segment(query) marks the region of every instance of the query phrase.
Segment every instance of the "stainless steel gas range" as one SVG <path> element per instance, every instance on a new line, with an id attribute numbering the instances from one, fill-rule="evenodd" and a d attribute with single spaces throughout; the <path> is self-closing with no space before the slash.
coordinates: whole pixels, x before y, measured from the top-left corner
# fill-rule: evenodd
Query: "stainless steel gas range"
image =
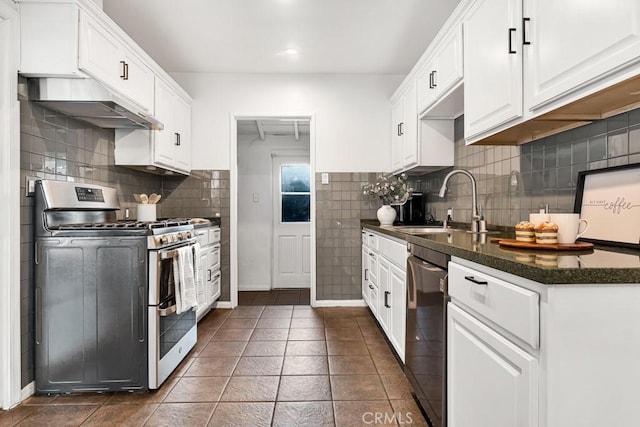
<path id="1" fill-rule="evenodd" d="M 195 245 L 195 234 L 188 218 L 151 222 L 117 221 L 116 213 L 119 208 L 115 189 L 91 184 L 43 180 L 36 182 L 34 235 L 35 247 L 35 292 L 36 392 L 41 393 L 61 393 L 83 391 L 108 391 L 158 388 L 195 345 L 197 336 L 195 310 L 176 313 L 173 261 L 179 247 Z"/>

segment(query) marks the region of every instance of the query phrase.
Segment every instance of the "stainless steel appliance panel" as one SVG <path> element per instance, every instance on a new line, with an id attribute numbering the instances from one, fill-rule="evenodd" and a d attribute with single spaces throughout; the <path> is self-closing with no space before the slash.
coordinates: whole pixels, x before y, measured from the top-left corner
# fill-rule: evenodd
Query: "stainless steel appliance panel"
<path id="1" fill-rule="evenodd" d="M 446 427 L 446 305 L 448 301 L 447 286 L 447 268 L 448 259 L 446 255 L 410 244 L 411 255 L 407 261 L 407 325 L 405 347 L 405 373 L 412 385 L 417 399 L 427 415 L 432 426 L 437 427 Z"/>
<path id="2" fill-rule="evenodd" d="M 146 297 L 147 291 L 146 240 L 134 237 L 105 237 L 101 238 L 41 238 L 36 241 L 35 268 L 36 323 L 35 328 L 36 350 L 36 392 L 41 393 L 56 393 L 80 391 L 112 391 L 138 389 L 147 387 L 147 356 Z"/>

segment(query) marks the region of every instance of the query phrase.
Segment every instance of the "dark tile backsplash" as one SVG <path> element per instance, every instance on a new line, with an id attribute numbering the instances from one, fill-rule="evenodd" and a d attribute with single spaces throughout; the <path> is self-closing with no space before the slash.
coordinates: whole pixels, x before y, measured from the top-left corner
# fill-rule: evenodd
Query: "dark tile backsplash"
<path id="1" fill-rule="evenodd" d="M 551 212 L 573 212 L 578 172 L 582 171 L 635 163 L 640 163 L 640 108 L 572 130 L 519 146 L 466 146 L 463 137 L 463 115 L 455 121 L 455 169 L 466 169 L 474 175 L 478 184 L 478 202 L 483 208 L 488 224 L 511 226 L 528 217 L 529 213 L 538 211 L 541 205 L 548 205 Z M 439 221 L 445 217 L 447 208 L 452 207 L 454 221 L 469 222 L 471 217 L 471 187 L 468 179 L 460 174 L 451 178 L 446 198 L 439 198 L 438 193 L 444 177 L 452 168 L 411 178 L 414 187 L 425 194 L 427 208 Z"/>
<path id="2" fill-rule="evenodd" d="M 361 239 L 360 218 L 376 218 L 376 211 L 381 205 L 378 200 L 370 200 L 363 195 L 363 186 L 376 180 L 377 173 L 329 173 L 329 184 L 321 184 L 321 173 L 316 173 L 316 296 L 317 300 L 352 300 L 361 298 Z"/>
<path id="3" fill-rule="evenodd" d="M 229 171 L 193 171 L 190 177 L 175 176 L 165 177 L 141 172 L 114 164 L 114 130 L 101 129 L 50 111 L 23 99 L 21 105 L 21 214 L 21 344 L 22 387 L 34 380 L 34 349 L 33 345 L 34 323 L 33 246 L 33 198 L 24 196 L 25 176 L 56 180 L 65 180 L 110 186 L 116 188 L 121 209 L 118 214 L 120 220 L 125 218 L 125 208 L 129 208 L 131 219 L 136 217 L 136 204 L 132 193 L 159 193 L 163 196 L 158 208 L 158 217 L 212 217 L 220 213 L 222 237 L 222 292 L 221 301 L 229 301 Z"/>

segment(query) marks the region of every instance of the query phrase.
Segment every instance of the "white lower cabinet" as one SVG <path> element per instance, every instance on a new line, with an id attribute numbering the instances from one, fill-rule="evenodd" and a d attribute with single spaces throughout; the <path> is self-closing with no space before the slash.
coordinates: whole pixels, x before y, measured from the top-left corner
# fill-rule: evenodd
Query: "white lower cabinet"
<path id="1" fill-rule="evenodd" d="M 220 230 L 219 226 L 215 226 L 196 229 L 197 240 L 201 247 L 200 258 L 199 285 L 196 290 L 198 306 L 196 313 L 197 320 L 199 320 L 211 309 L 214 302 L 220 297 L 221 291 L 221 282 L 220 261 L 221 257 Z"/>
<path id="2" fill-rule="evenodd" d="M 406 320 L 406 269 L 401 269 L 392 264 L 390 265 L 390 293 L 387 298 L 390 314 L 388 337 L 394 346 L 400 358 L 404 361 L 405 357 L 405 342 Z"/>
<path id="3" fill-rule="evenodd" d="M 391 268 L 390 262 L 386 258 L 381 257 L 378 264 L 379 280 L 378 287 L 380 300 L 379 303 L 379 310 L 377 318 L 382 328 L 389 338 L 390 334 L 390 321 L 391 315 L 390 311 L 391 307 L 389 304 L 389 299 L 391 292 L 390 282 Z"/>
<path id="4" fill-rule="evenodd" d="M 448 313 L 448 336 L 447 340 L 448 352 L 448 427 L 476 426 L 509 427 L 538 426 L 538 360 L 515 345 L 484 324 L 453 304 L 449 304 Z"/>
<path id="5" fill-rule="evenodd" d="M 406 317 L 406 287 L 405 283 L 407 251 L 405 242 L 363 228 L 362 279 L 363 298 L 372 312 L 402 361 L 404 360 Z"/>
<path id="6" fill-rule="evenodd" d="M 640 284 L 566 284 L 546 285 L 459 258 L 453 257 L 449 265 L 449 294 L 452 301 L 448 304 L 447 325 L 447 413 L 449 427 L 491 426 L 496 427 L 637 426 L 640 412 L 636 397 L 640 395 L 640 326 Z"/>

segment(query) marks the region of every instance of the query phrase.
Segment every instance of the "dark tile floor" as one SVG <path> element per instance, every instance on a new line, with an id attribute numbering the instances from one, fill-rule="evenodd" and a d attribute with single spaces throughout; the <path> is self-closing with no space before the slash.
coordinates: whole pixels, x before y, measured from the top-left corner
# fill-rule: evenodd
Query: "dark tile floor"
<path id="1" fill-rule="evenodd" d="M 268 291 L 242 291 L 238 292 L 238 306 L 263 305 L 310 305 L 310 289 L 306 288 L 297 288 L 295 289 L 275 289 Z"/>
<path id="2" fill-rule="evenodd" d="M 365 308 L 312 308 L 308 306 L 281 305 L 277 306 L 242 306 L 232 310 L 216 310 L 203 319 L 198 328 L 198 344 L 162 387 L 155 392 L 88 394 L 32 397 L 13 410 L 0 413 L 0 426 L 109 426 L 113 425 L 134 426 L 314 426 L 404 425 L 425 426 L 425 421 L 411 396 L 409 384 L 382 334 Z"/>

